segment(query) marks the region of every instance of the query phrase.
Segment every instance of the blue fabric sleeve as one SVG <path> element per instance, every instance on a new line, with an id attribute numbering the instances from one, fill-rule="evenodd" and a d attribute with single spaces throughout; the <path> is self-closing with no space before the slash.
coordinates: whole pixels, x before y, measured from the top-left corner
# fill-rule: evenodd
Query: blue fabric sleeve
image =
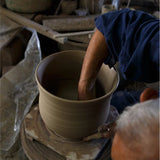
<path id="1" fill-rule="evenodd" d="M 159 80 L 159 35 L 160 37 L 159 30 L 159 20 L 149 14 L 142 11 L 132 11 L 129 9 L 122 9 L 122 10 L 110 12 L 100 16 L 95 20 L 95 24 L 97 28 L 104 36 L 110 53 L 105 62 L 107 64 L 111 67 L 119 60 L 119 68 L 124 78 L 127 79 L 146 82 L 155 82 Z"/>

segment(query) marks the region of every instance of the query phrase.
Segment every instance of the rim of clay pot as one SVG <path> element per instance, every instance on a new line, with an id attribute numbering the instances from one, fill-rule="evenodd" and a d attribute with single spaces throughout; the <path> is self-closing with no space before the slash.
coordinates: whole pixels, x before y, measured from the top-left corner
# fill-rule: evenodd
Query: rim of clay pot
<path id="1" fill-rule="evenodd" d="M 54 53 L 44 58 L 37 66 L 35 72 L 35 77 L 38 84 L 38 88 L 39 86 L 44 92 L 50 96 L 62 101 L 66 102 L 79 103 L 88 103 L 98 101 L 102 99 L 103 99 L 108 96 L 116 90 L 118 86 L 119 82 L 119 75 L 118 71 L 114 68 L 117 74 L 117 84 L 107 93 L 103 95 L 103 96 L 88 100 L 72 100 L 59 97 L 51 93 L 44 88 L 39 81 L 37 74 L 37 72 L 39 68 L 39 67 L 41 64 L 42 63 L 51 56 L 53 56 L 53 54 L 56 54 L 68 52 L 79 52 L 83 53 L 86 51 L 78 50 L 65 50 L 67 51 L 62 51 Z"/>

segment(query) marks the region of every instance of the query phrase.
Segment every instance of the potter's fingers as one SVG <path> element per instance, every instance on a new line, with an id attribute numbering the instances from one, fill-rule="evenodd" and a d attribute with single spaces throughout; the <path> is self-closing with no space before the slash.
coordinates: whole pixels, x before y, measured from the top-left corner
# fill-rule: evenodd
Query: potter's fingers
<path id="1" fill-rule="evenodd" d="M 112 131 L 115 127 L 116 125 L 116 120 L 113 122 L 104 124 L 99 127 L 98 128 L 98 132 L 103 132 L 107 131 L 111 129 Z"/>
<path id="2" fill-rule="evenodd" d="M 114 136 L 115 132 L 114 128 L 108 128 L 107 131 L 103 132 L 102 131 L 102 136 L 103 138 L 107 138 L 110 139 Z"/>
<path id="3" fill-rule="evenodd" d="M 114 130 L 109 128 L 108 129 L 108 130 L 104 132 L 98 132 L 94 134 L 84 138 L 83 141 L 88 141 L 96 139 L 104 138 L 108 138 L 109 139 L 113 137 L 114 135 Z"/>
<path id="4" fill-rule="evenodd" d="M 91 93 L 78 93 L 78 100 L 87 100 L 94 99 L 96 97 Z"/>
<path id="5" fill-rule="evenodd" d="M 96 92 L 95 87 L 94 83 L 95 85 L 95 81 L 94 79 L 90 79 L 86 78 L 87 79 L 80 79 L 78 85 L 78 99 L 81 100 L 88 100 L 96 98 Z"/>
<path id="6" fill-rule="evenodd" d="M 100 128 L 102 129 L 96 133 L 84 138 L 83 140 L 86 141 L 93 140 L 93 139 L 108 138 L 109 139 L 113 137 L 115 132 L 115 129 L 116 123 L 114 120 L 114 122 L 104 125 Z"/>
<path id="7" fill-rule="evenodd" d="M 103 134 L 98 132 L 96 133 L 91 135 L 84 138 L 83 137 L 83 141 L 88 141 L 96 139 L 99 139 L 103 137 Z"/>

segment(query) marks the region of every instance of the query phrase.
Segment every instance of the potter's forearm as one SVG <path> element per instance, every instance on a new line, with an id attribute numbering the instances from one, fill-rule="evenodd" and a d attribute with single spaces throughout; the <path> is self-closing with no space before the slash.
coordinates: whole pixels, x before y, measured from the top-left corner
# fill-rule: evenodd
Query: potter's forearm
<path id="1" fill-rule="evenodd" d="M 101 32 L 97 29 L 94 34 L 91 40 L 87 49 L 83 64 L 81 74 L 80 81 L 86 81 L 95 79 L 101 66 L 103 62 L 107 56 L 108 52 L 107 45 L 106 45 L 104 37 Z"/>
<path id="2" fill-rule="evenodd" d="M 79 99 L 91 99 L 92 97 L 90 94 L 95 82 L 97 75 L 102 64 L 107 57 L 108 55 L 108 50 L 107 45 L 105 41 L 105 39 L 101 32 L 97 29 L 94 34 L 91 40 L 87 49 L 83 64 L 80 78 L 78 88 Z"/>

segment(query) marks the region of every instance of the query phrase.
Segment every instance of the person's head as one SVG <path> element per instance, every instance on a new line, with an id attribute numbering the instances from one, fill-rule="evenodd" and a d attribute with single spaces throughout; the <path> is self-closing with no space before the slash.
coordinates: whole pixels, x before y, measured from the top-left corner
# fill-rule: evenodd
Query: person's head
<path id="1" fill-rule="evenodd" d="M 112 156 L 112 160 L 158 160 L 159 158 L 159 105 L 159 101 L 158 97 L 156 100 L 151 100 L 141 103 L 139 103 L 131 107 L 129 107 L 122 113 L 117 122 L 116 130 L 115 135 L 113 141 L 111 155 Z"/>

